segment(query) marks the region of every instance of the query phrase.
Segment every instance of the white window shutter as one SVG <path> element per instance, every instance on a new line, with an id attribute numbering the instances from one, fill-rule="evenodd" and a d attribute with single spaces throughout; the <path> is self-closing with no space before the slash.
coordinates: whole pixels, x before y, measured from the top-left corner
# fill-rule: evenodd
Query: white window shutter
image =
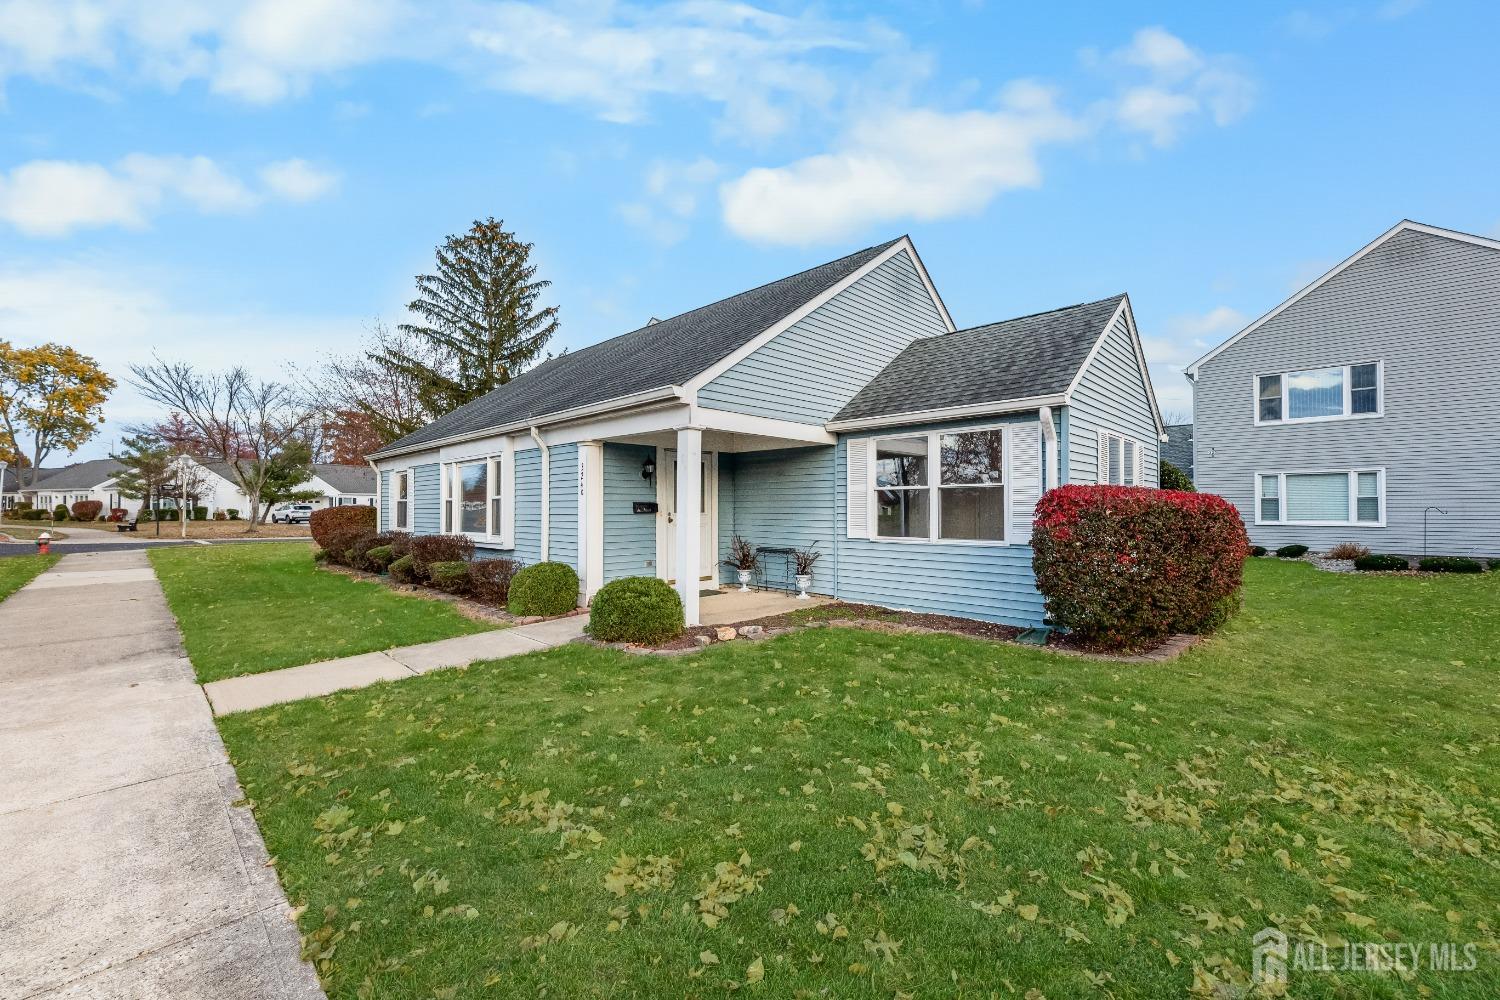
<path id="1" fill-rule="evenodd" d="M 1008 468 L 1010 480 L 1006 487 L 1010 493 L 1010 522 L 1009 540 L 1020 543 L 1029 543 L 1037 505 L 1042 493 L 1042 457 L 1040 425 L 1024 424 L 1013 429 L 1010 434 L 1010 457 Z"/>
<path id="2" fill-rule="evenodd" d="M 866 538 L 870 537 L 869 522 L 870 489 L 869 468 L 870 439 L 847 439 L 846 444 L 847 489 L 846 494 L 846 530 L 848 538 Z"/>
<path id="3" fill-rule="evenodd" d="M 1098 446 L 1097 451 L 1097 468 L 1096 483 L 1100 485 L 1109 484 L 1109 436 L 1102 430 L 1097 433 Z"/>

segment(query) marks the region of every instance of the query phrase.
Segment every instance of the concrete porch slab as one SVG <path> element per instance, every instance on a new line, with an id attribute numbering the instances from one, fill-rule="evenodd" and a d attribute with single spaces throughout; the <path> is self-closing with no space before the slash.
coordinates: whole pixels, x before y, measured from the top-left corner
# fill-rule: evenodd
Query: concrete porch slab
<path id="1" fill-rule="evenodd" d="M 736 588 L 721 590 L 716 596 L 703 598 L 700 607 L 700 620 L 702 625 L 711 626 L 729 624 L 789 613 L 793 611 L 830 603 L 830 599 L 814 595 L 804 601 L 793 595 L 773 591 L 757 591 L 741 592 Z"/>

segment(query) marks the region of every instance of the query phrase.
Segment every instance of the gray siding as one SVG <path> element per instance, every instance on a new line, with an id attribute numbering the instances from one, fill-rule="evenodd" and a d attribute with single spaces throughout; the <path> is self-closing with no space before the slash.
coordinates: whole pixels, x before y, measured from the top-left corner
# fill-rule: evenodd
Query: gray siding
<path id="1" fill-rule="evenodd" d="M 383 470 L 379 473 L 380 491 L 380 504 L 377 518 L 379 531 L 393 531 L 394 519 L 391 491 L 391 481 L 392 477 L 389 471 Z"/>
<path id="2" fill-rule="evenodd" d="M 440 464 L 434 463 L 412 467 L 413 516 L 412 521 L 413 532 L 417 534 L 435 534 L 441 531 Z"/>
<path id="3" fill-rule="evenodd" d="M 541 461 L 539 448 L 515 451 L 514 459 L 516 474 L 515 528 L 515 548 L 511 556 L 528 565 L 540 561 L 540 477 Z"/>
<path id="4" fill-rule="evenodd" d="M 734 475 L 734 465 L 737 455 L 721 453 L 718 459 L 717 495 L 718 499 L 718 530 L 716 559 L 723 560 L 733 537 L 736 533 L 735 516 L 737 493 Z M 720 563 L 719 569 L 721 582 L 737 582 L 737 576 L 733 569 Z"/>
<path id="5" fill-rule="evenodd" d="M 924 612 L 955 615 L 1019 626 L 1040 625 L 1046 611 L 1032 571 L 1032 550 L 1029 545 L 981 546 L 945 543 L 898 542 L 848 538 L 846 527 L 847 481 L 846 468 L 847 440 L 860 437 L 889 436 L 903 432 L 925 432 L 935 427 L 928 425 L 843 436 L 837 446 L 834 476 L 835 494 L 837 595 L 840 599 Z M 1034 413 L 945 425 L 954 428 L 1010 422 L 1035 424 L 1038 414 Z"/>
<path id="6" fill-rule="evenodd" d="M 1381 552 L 1421 553 L 1423 509 L 1434 505 L 1448 512 L 1430 514 L 1429 550 L 1434 553 L 1500 556 L 1500 251 L 1410 230 L 1401 232 L 1200 368 L 1195 390 L 1195 478 L 1198 489 L 1224 496 L 1238 507 L 1255 543 L 1271 548 L 1297 541 L 1320 550 L 1347 539 Z M 1387 527 L 1255 526 L 1254 477 L 1257 472 L 1363 467 L 1386 467 Z M 1383 361 L 1383 417 L 1258 427 L 1254 425 L 1253 388 L 1257 374 L 1364 362 Z"/>
<path id="7" fill-rule="evenodd" d="M 576 444 L 554 446 L 549 449 L 550 475 L 549 509 L 551 525 L 549 535 L 549 559 L 578 568 L 578 448 Z"/>
<path id="8" fill-rule="evenodd" d="M 913 339 L 948 332 L 909 254 L 899 253 L 703 387 L 697 398 L 703 406 L 768 417 L 820 424 L 831 418 Z"/>
<path id="9" fill-rule="evenodd" d="M 1107 331 L 1099 350 L 1085 367 L 1070 400 L 1068 411 L 1068 482 L 1090 484 L 1099 482 L 1097 456 L 1099 433 L 1107 430 L 1131 437 L 1143 444 L 1142 485 L 1157 487 L 1159 483 L 1159 440 L 1144 375 L 1135 352 L 1123 313 Z"/>
<path id="10" fill-rule="evenodd" d="M 655 482 L 641 477 L 642 464 L 649 457 L 654 458 L 656 449 L 652 446 L 605 443 L 603 447 L 604 559 L 603 582 L 630 576 L 655 576 L 657 514 L 634 514 L 632 504 L 637 501 L 654 502 L 656 498 Z"/>
<path id="11" fill-rule="evenodd" d="M 721 458 L 721 485 L 727 477 L 732 483 L 727 491 L 720 485 L 720 558 L 727 548 L 729 538 L 736 533 L 758 546 L 805 548 L 811 545 L 823 555 L 814 572 L 814 592 L 831 593 L 835 586 L 834 548 L 835 504 L 833 483 L 835 463 L 834 447 L 812 447 L 726 455 Z M 734 570 L 723 566 L 720 577 L 727 582 L 735 580 Z M 726 466 L 733 471 L 726 477 Z"/>

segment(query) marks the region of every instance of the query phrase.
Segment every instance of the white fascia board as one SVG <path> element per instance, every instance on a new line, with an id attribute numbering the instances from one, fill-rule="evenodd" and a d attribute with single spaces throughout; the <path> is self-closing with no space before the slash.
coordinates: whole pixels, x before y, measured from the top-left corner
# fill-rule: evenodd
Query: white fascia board
<path id="1" fill-rule="evenodd" d="M 412 445 L 402 449 L 381 451 L 368 456 L 371 460 L 382 461 L 406 454 L 429 451 L 446 446 L 504 434 L 527 433 L 531 427 L 546 427 L 603 413 L 631 408 L 653 402 L 682 397 L 683 389 L 678 386 L 663 386 L 657 388 L 548 414 L 538 417 L 521 420 Z"/>
<path id="2" fill-rule="evenodd" d="M 1449 239 L 1494 250 L 1500 250 L 1500 241 L 1475 235 L 1414 222 L 1410 220 L 1402 220 L 1311 283 L 1187 366 L 1184 371 L 1189 378 L 1195 380 L 1200 367 L 1276 317 L 1399 233 L 1410 231 Z"/>
<path id="3" fill-rule="evenodd" d="M 945 307 L 932 285 L 908 236 L 904 236 L 884 251 L 821 294 L 806 302 L 796 310 L 690 380 L 682 387 L 688 392 L 694 394 L 776 337 L 802 320 L 898 254 L 907 253 L 911 259 L 948 328 L 953 333 L 954 327 Z"/>
<path id="4" fill-rule="evenodd" d="M 796 422 L 698 406 L 693 409 L 693 423 L 707 431 L 716 431 L 810 443 L 831 445 L 836 443 L 836 436 L 819 425 Z"/>
<path id="5" fill-rule="evenodd" d="M 1041 396 L 985 402 L 960 406 L 940 408 L 829 422 L 824 427 L 831 432 L 846 432 L 904 425 L 936 423 L 953 420 L 1035 410 L 1043 406 L 1067 405 L 1068 397 L 1066 393 Z"/>
<path id="6" fill-rule="evenodd" d="M 601 441 L 614 438 L 673 430 L 688 421 L 691 408 L 686 405 L 666 405 L 639 409 L 632 412 L 604 415 L 593 419 L 539 429 L 538 433 L 547 447 L 587 441 Z"/>

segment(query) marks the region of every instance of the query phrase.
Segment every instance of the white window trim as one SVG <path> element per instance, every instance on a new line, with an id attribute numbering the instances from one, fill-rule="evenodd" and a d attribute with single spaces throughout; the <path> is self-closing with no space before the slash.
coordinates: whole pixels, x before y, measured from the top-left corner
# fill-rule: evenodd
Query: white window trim
<path id="1" fill-rule="evenodd" d="M 414 521 L 414 495 L 411 469 L 392 472 L 392 518 L 395 524 L 395 530 L 410 532 Z M 401 505 L 405 502 L 405 521 L 401 517 Z M 402 500 L 402 483 L 405 483 L 405 501 Z"/>
<path id="2" fill-rule="evenodd" d="M 1283 371 L 1268 371 L 1255 374 L 1252 379 L 1252 413 L 1255 426 L 1276 426 L 1378 418 L 1384 415 L 1385 392 L 1384 387 L 1384 368 L 1382 360 L 1365 360 L 1343 365 L 1334 364 Z M 1290 375 L 1341 368 L 1343 372 L 1343 413 L 1338 415 L 1294 418 L 1290 417 L 1287 380 Z M 1374 412 L 1356 414 L 1352 412 L 1352 368 L 1370 364 L 1376 365 L 1376 379 L 1377 407 Z M 1280 377 L 1282 418 L 1275 420 L 1263 420 L 1260 415 L 1260 382 L 1263 377 Z"/>
<path id="3" fill-rule="evenodd" d="M 1002 423 L 887 435 L 867 439 L 868 452 L 866 494 L 870 499 L 868 505 L 869 528 L 868 540 L 879 543 L 935 545 L 969 547 L 1003 547 L 1019 544 L 1011 540 L 1013 495 L 1011 466 L 1014 425 Z M 973 539 L 949 539 L 940 537 L 942 492 L 940 455 L 942 435 L 995 430 L 1002 431 L 1002 483 L 1004 504 L 1002 526 L 1003 538 L 999 540 Z M 874 499 L 878 447 L 881 442 L 924 437 L 927 441 L 928 483 L 922 487 L 910 487 L 905 489 L 925 489 L 929 494 L 929 531 L 927 537 L 893 537 L 878 534 L 878 504 Z"/>
<path id="4" fill-rule="evenodd" d="M 480 544 L 503 549 L 514 548 L 513 530 L 515 491 L 514 449 L 507 447 L 453 458 L 440 464 L 440 508 L 444 532 L 462 534 Z M 460 489 L 457 478 L 461 467 L 482 463 L 486 466 L 484 503 L 485 530 L 480 532 L 454 530 L 461 521 L 458 511 L 451 509 Z M 493 501 L 496 497 L 501 500 L 501 524 L 495 524 Z M 497 468 L 499 472 L 499 484 L 495 483 Z"/>
<path id="5" fill-rule="evenodd" d="M 1384 528 L 1387 522 L 1386 467 L 1367 467 L 1302 469 L 1256 472 L 1253 477 L 1253 523 L 1258 526 L 1315 527 Z M 1349 494 L 1348 521 L 1319 520 L 1315 521 L 1295 521 L 1287 519 L 1286 480 L 1287 475 L 1322 475 L 1344 473 L 1349 477 Z M 1358 490 L 1358 477 L 1359 473 L 1375 473 L 1377 477 L 1377 496 L 1379 504 L 1379 519 L 1374 521 L 1357 520 Z M 1267 478 L 1277 479 L 1280 519 L 1272 521 L 1261 519 L 1261 481 Z"/>
<path id="6" fill-rule="evenodd" d="M 1128 435 L 1101 429 L 1098 433 L 1098 445 L 1096 457 L 1097 468 L 1096 485 L 1142 486 L 1144 466 L 1144 445 L 1142 441 Z M 1121 441 L 1122 467 L 1122 483 L 1112 484 L 1109 479 L 1108 454 L 1110 440 L 1117 440 Z M 1125 470 L 1124 463 L 1125 445 L 1126 441 L 1134 446 L 1134 457 L 1131 483 L 1123 482 Z"/>

